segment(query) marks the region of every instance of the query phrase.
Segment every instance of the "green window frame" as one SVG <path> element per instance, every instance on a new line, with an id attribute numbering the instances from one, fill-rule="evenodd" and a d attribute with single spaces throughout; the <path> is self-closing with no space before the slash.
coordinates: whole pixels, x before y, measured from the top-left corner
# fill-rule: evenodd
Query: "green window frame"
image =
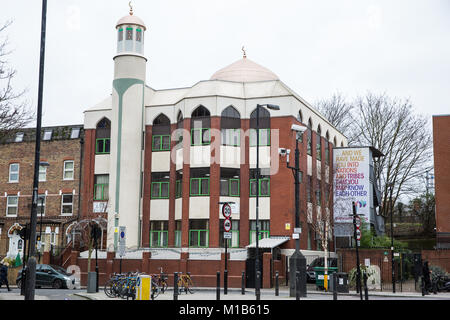
<path id="1" fill-rule="evenodd" d="M 191 129 L 191 146 L 201 146 L 210 145 L 211 143 L 211 135 L 210 128 L 193 128 L 195 129 Z M 196 139 L 197 136 L 200 135 L 199 139 Z M 207 131 L 207 135 L 205 139 L 205 134 Z"/>
<path id="2" fill-rule="evenodd" d="M 170 182 L 152 182 L 151 187 L 151 199 L 169 199 L 170 189 Z M 167 185 L 167 195 L 164 195 L 162 191 L 163 189 L 163 185 Z M 157 188 L 158 188 L 158 190 L 154 189 Z"/>
<path id="3" fill-rule="evenodd" d="M 259 146 L 271 146 L 271 129 L 269 128 L 262 128 L 264 129 L 259 129 Z M 257 129 L 250 129 L 250 139 L 249 137 L 250 147 L 256 147 L 257 142 L 256 139 L 256 133 Z"/>
<path id="4" fill-rule="evenodd" d="M 152 151 L 170 151 L 170 146 L 171 142 L 170 135 L 155 135 L 153 136 L 152 137 Z M 163 140 L 167 140 L 168 138 L 168 142 Z"/>
<path id="5" fill-rule="evenodd" d="M 208 248 L 209 246 L 209 230 L 207 229 L 193 229 L 189 230 L 189 247 L 196 248 Z M 202 237 L 205 237 L 204 245 L 201 245 L 202 241 Z M 196 239 L 196 242 L 193 241 Z"/>
<path id="6" fill-rule="evenodd" d="M 150 231 L 150 247 L 157 248 L 167 248 L 168 246 L 168 231 L 163 231 L 157 230 L 159 231 Z"/>
<path id="7" fill-rule="evenodd" d="M 99 138 L 97 139 L 96 140 L 96 154 L 110 154 L 110 138 Z"/>
<path id="8" fill-rule="evenodd" d="M 210 194 L 210 179 L 209 177 L 207 178 L 191 178 L 190 181 L 190 196 L 209 196 Z M 204 180 L 207 180 L 207 190 L 204 190 L 203 183 Z M 197 189 L 196 187 L 194 190 L 193 186 L 193 182 L 194 182 L 197 181 L 198 183 Z"/>
<path id="9" fill-rule="evenodd" d="M 109 183 L 104 183 L 100 184 L 95 184 L 94 187 L 94 200 L 97 201 L 101 201 L 108 200 L 109 197 L 108 192 Z"/>
<path id="10" fill-rule="evenodd" d="M 236 197 L 240 197 L 240 179 L 234 179 L 236 178 L 230 179 L 222 178 L 221 181 L 221 190 L 220 195 L 223 196 Z M 222 182 L 226 182 L 227 184 L 226 191 L 228 192 L 222 192 L 224 191 L 225 187 L 223 189 L 222 186 Z M 237 183 L 237 188 L 233 188 L 233 183 Z M 237 190 L 237 192 L 233 192 L 233 189 Z"/>
<path id="11" fill-rule="evenodd" d="M 270 178 L 260 178 L 259 181 L 259 186 L 258 190 L 260 198 L 261 197 L 270 197 Z M 252 192 L 252 184 L 256 184 L 256 179 L 250 179 L 250 197 L 256 197 L 256 193 L 254 192 Z M 262 187 L 261 187 L 263 183 L 266 183 L 267 181 L 267 192 L 262 193 Z"/>
<path id="12" fill-rule="evenodd" d="M 237 128 L 238 129 L 222 129 L 221 132 L 221 145 L 238 147 L 240 146 L 240 142 L 241 136 L 240 137 L 241 129 Z M 234 140 L 235 141 L 237 142 L 235 144 Z"/>
<path id="13" fill-rule="evenodd" d="M 182 197 L 182 182 L 181 180 L 177 180 L 176 183 L 175 198 L 177 199 Z"/>
<path id="14" fill-rule="evenodd" d="M 270 221 L 268 220 L 259 220 L 260 227 L 258 232 L 259 234 L 259 239 L 257 240 L 261 240 L 265 238 L 269 238 L 270 236 Z M 254 221 L 256 220 L 250 221 L 249 239 L 250 243 L 254 243 L 252 242 L 256 240 L 256 221 Z"/>

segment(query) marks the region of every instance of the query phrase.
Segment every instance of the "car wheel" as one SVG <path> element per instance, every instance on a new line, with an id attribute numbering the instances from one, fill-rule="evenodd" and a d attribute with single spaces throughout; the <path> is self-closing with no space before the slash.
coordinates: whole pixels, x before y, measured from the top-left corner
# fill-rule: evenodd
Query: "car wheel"
<path id="1" fill-rule="evenodd" d="M 61 280 L 57 279 L 53 282 L 53 288 L 56 289 L 61 289 L 63 286 L 63 284 Z"/>
<path id="2" fill-rule="evenodd" d="M 19 290 L 20 288 L 21 290 L 22 283 L 21 279 L 20 281 L 19 279 L 16 283 L 16 284 Z"/>

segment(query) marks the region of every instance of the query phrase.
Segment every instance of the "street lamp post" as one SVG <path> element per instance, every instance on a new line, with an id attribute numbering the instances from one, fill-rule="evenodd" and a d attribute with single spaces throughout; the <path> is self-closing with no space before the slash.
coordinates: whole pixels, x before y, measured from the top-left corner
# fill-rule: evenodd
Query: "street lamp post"
<path id="1" fill-rule="evenodd" d="M 393 183 L 389 183 L 388 185 L 390 189 L 389 198 L 390 218 L 390 222 L 391 226 L 390 227 L 391 247 L 391 259 L 392 279 L 392 292 L 394 293 L 396 292 L 395 283 L 395 271 L 394 250 L 394 245 L 393 224 L 393 213 L 392 198 L 392 194 L 394 185 Z"/>
<path id="2" fill-rule="evenodd" d="M 280 106 L 269 104 L 262 104 L 264 105 L 257 104 L 256 113 L 256 145 L 257 149 L 256 154 L 256 210 L 256 248 L 255 271 L 256 269 L 255 276 L 255 290 L 256 300 L 260 300 L 260 278 L 256 276 L 260 270 L 259 251 L 259 181 L 260 177 L 259 160 L 259 109 L 265 106 L 269 109 L 274 110 L 280 110 Z"/>
<path id="3" fill-rule="evenodd" d="M 287 167 L 293 171 L 295 187 L 295 226 L 293 239 L 295 237 L 295 252 L 290 258 L 289 262 L 290 272 L 290 296 L 294 297 L 306 296 L 306 281 L 305 277 L 306 271 L 306 260 L 300 250 L 300 232 L 301 234 L 300 225 L 300 181 L 299 177 L 300 173 L 300 153 L 298 143 L 299 137 L 308 129 L 305 127 L 293 124 L 291 129 L 296 135 L 295 163 L 295 167 L 289 167 L 289 157 L 287 160 Z M 300 281 L 296 281 L 297 270 L 300 275 Z"/>
<path id="4" fill-rule="evenodd" d="M 39 77 L 38 99 L 36 133 L 36 140 L 34 168 L 33 190 L 32 201 L 30 225 L 30 256 L 27 265 L 27 270 L 25 294 L 25 300 L 34 300 L 35 296 L 36 264 L 36 238 L 37 216 L 38 184 L 40 152 L 40 139 L 41 133 L 42 111 L 44 77 L 45 47 L 47 0 L 43 0 L 42 5 L 41 35 L 40 54 Z"/>

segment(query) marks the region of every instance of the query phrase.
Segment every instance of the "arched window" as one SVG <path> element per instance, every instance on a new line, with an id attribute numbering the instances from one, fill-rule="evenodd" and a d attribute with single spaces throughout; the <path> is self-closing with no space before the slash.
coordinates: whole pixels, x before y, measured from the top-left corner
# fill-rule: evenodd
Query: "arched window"
<path id="1" fill-rule="evenodd" d="M 325 163 L 328 165 L 330 162 L 330 153 L 329 140 L 330 138 L 328 130 L 327 129 L 326 135 L 326 139 L 324 147 L 325 157 Z"/>
<path id="2" fill-rule="evenodd" d="M 179 111 L 177 117 L 177 127 L 176 134 L 175 138 L 177 142 L 176 148 L 178 149 L 182 147 L 183 136 L 184 120 L 183 115 L 181 111 Z"/>
<path id="3" fill-rule="evenodd" d="M 240 129 L 241 125 L 240 116 L 239 112 L 233 107 L 229 106 L 222 112 L 221 117 L 221 144 L 229 146 L 240 146 Z"/>
<path id="4" fill-rule="evenodd" d="M 161 114 L 153 121 L 152 134 L 152 151 L 156 152 L 161 151 L 170 151 L 170 143 L 171 139 L 170 135 L 171 127 L 169 118 L 163 114 Z"/>
<path id="5" fill-rule="evenodd" d="M 300 109 L 297 115 L 297 121 L 300 121 L 298 122 L 303 123 L 303 117 L 302 112 Z"/>
<path id="6" fill-rule="evenodd" d="M 207 110 L 204 106 L 200 106 L 194 110 L 191 116 L 191 145 L 196 146 L 209 145 L 211 142 L 210 128 L 211 124 L 210 113 L 208 109 Z"/>
<path id="7" fill-rule="evenodd" d="M 96 131 L 96 154 L 109 154 L 110 152 L 110 145 L 111 127 L 111 123 L 109 119 L 105 118 L 104 118 L 97 124 Z"/>
<path id="8" fill-rule="evenodd" d="M 333 142 L 334 147 L 337 147 L 337 141 L 336 137 L 334 137 Z"/>
<path id="9" fill-rule="evenodd" d="M 260 107 L 259 112 L 259 146 L 270 146 L 270 115 L 269 111 L 262 107 Z M 256 146 L 257 144 L 256 127 L 257 129 L 257 108 L 250 114 L 250 146 Z"/>
<path id="10" fill-rule="evenodd" d="M 307 154 L 311 156 L 312 156 L 312 121 L 310 117 L 308 121 L 307 139 Z"/>
<path id="11" fill-rule="evenodd" d="M 321 154 L 322 156 L 322 150 L 321 145 L 322 147 L 321 136 L 321 128 L 320 123 L 318 126 L 316 138 L 316 159 L 320 161 L 322 159 Z"/>

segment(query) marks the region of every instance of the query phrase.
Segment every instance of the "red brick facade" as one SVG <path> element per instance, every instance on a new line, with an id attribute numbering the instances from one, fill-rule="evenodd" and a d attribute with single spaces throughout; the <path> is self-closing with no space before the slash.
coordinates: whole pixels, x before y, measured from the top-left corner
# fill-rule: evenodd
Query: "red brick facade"
<path id="1" fill-rule="evenodd" d="M 437 247 L 440 248 L 450 248 L 450 173 L 450 115 L 445 115 L 441 116 L 433 116 L 433 136 L 434 158 L 435 189 L 436 211 L 436 225 Z"/>
<path id="2" fill-rule="evenodd" d="M 70 223 L 77 219 L 79 213 L 80 195 L 81 154 L 82 128 L 79 137 L 71 139 L 71 127 L 52 127 L 53 135 L 50 141 L 41 141 L 41 162 L 48 162 L 45 180 L 39 182 L 39 195 L 45 195 L 45 210 L 42 220 L 42 234 L 48 226 L 54 235 L 51 240 L 49 235 L 43 237 L 43 241 L 50 241 L 54 247 L 65 246 L 66 242 L 65 232 Z M 34 168 L 35 146 L 33 129 L 24 129 L 25 137 L 22 142 L 11 142 L 0 144 L 0 226 L 1 230 L 0 241 L 0 256 L 5 256 L 10 249 L 10 238 L 13 232 L 8 233 L 12 225 L 17 224 L 19 229 L 30 221 Z M 4 195 L 18 197 L 17 215 L 7 215 L 7 199 Z M 72 213 L 67 215 L 62 214 L 62 198 L 63 194 L 72 195 Z M 18 182 L 9 182 L 10 164 L 19 164 L 19 177 Z M 73 161 L 73 173 L 68 173 L 70 179 L 64 179 L 64 161 Z M 38 208 L 38 215 L 37 234 L 39 235 L 41 228 L 40 206 Z M 23 251 L 23 242 L 21 246 Z"/>

